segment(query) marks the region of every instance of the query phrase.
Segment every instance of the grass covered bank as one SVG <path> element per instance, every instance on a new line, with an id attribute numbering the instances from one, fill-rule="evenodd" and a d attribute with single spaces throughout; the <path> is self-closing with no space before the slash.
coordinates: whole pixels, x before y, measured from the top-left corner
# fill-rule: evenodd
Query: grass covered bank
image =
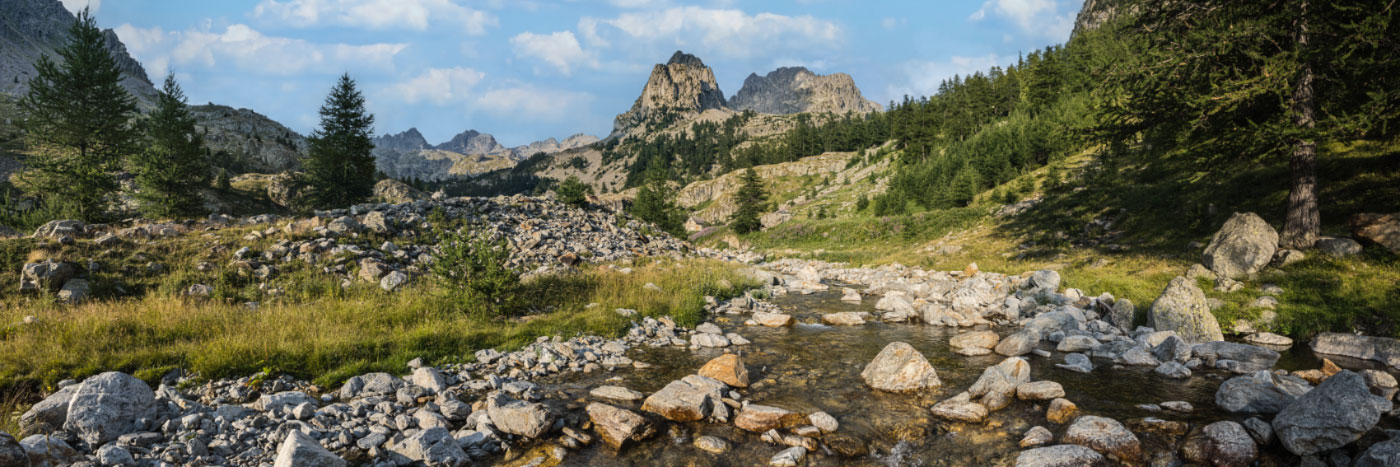
<path id="1" fill-rule="evenodd" d="M 597 266 L 571 275 L 543 277 L 525 282 L 523 291 L 535 313 L 512 316 L 488 316 L 471 311 L 475 307 L 427 280 L 390 294 L 367 284 L 334 296 L 297 302 L 268 303 L 253 309 L 243 304 L 191 300 L 168 294 L 150 294 L 143 298 L 96 301 L 74 307 L 46 304 L 0 310 L 0 323 L 20 323 L 27 314 L 38 317 L 38 323 L 7 325 L 0 333 L 0 387 L 13 391 L 49 387 L 59 380 L 113 370 L 125 371 L 150 381 L 173 369 L 184 368 L 207 378 L 240 377 L 264 370 L 295 375 L 331 388 L 347 377 L 373 371 L 401 372 L 409 360 L 420 357 L 431 363 L 468 361 L 476 350 L 495 347 L 512 348 L 529 343 L 539 336 L 593 334 L 618 337 L 628 329 L 628 321 L 612 310 L 631 307 L 646 316 L 673 316 L 681 325 L 694 325 L 703 317 L 704 295 L 727 296 L 739 293 L 749 284 L 733 268 L 716 261 L 694 259 L 681 261 L 641 261 L 628 273 Z M 661 291 L 644 289 L 646 283 L 656 284 Z"/>

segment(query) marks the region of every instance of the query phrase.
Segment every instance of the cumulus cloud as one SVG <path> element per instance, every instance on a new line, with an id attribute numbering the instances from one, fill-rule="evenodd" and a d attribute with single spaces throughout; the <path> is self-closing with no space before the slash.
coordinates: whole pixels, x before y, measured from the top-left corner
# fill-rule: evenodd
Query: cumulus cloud
<path id="1" fill-rule="evenodd" d="M 954 56 L 945 61 L 930 61 L 916 60 L 906 62 L 900 67 L 904 78 L 902 83 L 894 84 L 887 89 L 885 99 L 899 101 L 905 96 L 918 97 L 934 95 L 942 82 L 955 76 L 965 76 L 978 72 L 986 73 L 992 66 L 1006 66 L 1015 63 L 1015 58 L 992 54 L 974 57 Z"/>
<path id="2" fill-rule="evenodd" d="M 591 94 L 547 88 L 521 83 L 513 83 L 487 91 L 474 100 L 476 108 L 498 116 L 509 117 L 522 120 L 533 119 L 556 121 L 570 118 L 580 112 L 581 108 L 591 103 L 594 98 Z"/>
<path id="3" fill-rule="evenodd" d="M 313 27 L 327 24 L 332 25 L 373 29 L 401 29 L 426 30 L 430 25 L 442 25 L 462 30 L 471 35 L 485 35 L 488 27 L 498 26 L 498 20 L 493 14 L 460 5 L 451 0 L 263 0 L 254 8 L 253 17 L 277 21 L 297 27 Z"/>
<path id="4" fill-rule="evenodd" d="M 667 49 L 680 48 L 708 55 L 713 54 L 737 58 L 762 57 L 785 51 L 819 52 L 838 45 L 843 37 L 843 31 L 836 23 L 807 16 L 788 16 L 770 13 L 748 14 L 738 9 L 718 9 L 693 6 L 685 6 L 648 11 L 627 12 L 610 19 L 584 17 L 579 21 L 578 29 L 585 42 L 594 47 L 608 47 L 630 45 Z M 657 50 L 647 50 L 648 54 L 656 54 Z"/>
<path id="5" fill-rule="evenodd" d="M 471 91 L 486 75 L 471 68 L 453 67 L 444 69 L 436 68 L 429 69 L 417 76 L 391 86 L 388 91 L 391 96 L 404 102 L 412 104 L 423 102 L 440 105 L 464 101 L 471 97 Z"/>
<path id="6" fill-rule="evenodd" d="M 982 21 L 990 15 L 995 15 L 1009 20 L 1025 33 L 1048 38 L 1063 40 L 1067 39 L 1074 25 L 1074 11 L 1078 5 L 1063 5 L 1057 0 L 988 0 L 968 18 L 974 21 Z"/>
<path id="7" fill-rule="evenodd" d="M 201 66 L 209 69 L 228 67 L 243 71 L 272 75 L 292 75 L 309 71 L 341 71 L 347 69 L 393 69 L 393 58 L 405 48 L 406 44 L 386 43 L 359 45 L 335 43 L 312 43 L 305 40 L 265 35 L 247 25 L 239 24 L 230 25 L 221 32 L 209 30 L 163 31 L 159 28 L 144 29 L 125 24 L 113 29 L 136 59 L 152 65 L 152 71 L 163 75 L 170 65 Z"/>
<path id="8" fill-rule="evenodd" d="M 592 62 L 591 54 L 584 51 L 576 37 L 571 31 L 560 31 L 545 35 L 536 34 L 529 32 L 524 32 L 512 38 L 511 43 L 517 56 L 541 60 L 557 69 L 565 75 L 569 75 L 573 66 L 584 63 Z"/>
<path id="9" fill-rule="evenodd" d="M 101 0 L 61 0 L 61 2 L 66 9 L 75 14 L 79 12 L 84 8 L 90 8 L 91 13 L 95 14 L 100 10 L 101 4 Z"/>

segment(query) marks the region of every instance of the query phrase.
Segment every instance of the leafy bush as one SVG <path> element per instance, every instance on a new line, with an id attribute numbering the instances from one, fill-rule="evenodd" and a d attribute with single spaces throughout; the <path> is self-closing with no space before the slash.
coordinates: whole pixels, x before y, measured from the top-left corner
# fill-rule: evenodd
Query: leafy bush
<path id="1" fill-rule="evenodd" d="M 489 234 L 482 232 L 468 232 L 466 227 L 454 230 L 448 229 L 439 234 L 439 251 L 430 267 L 430 271 L 445 289 L 453 293 L 462 295 L 466 305 L 479 305 L 478 311 L 484 311 L 491 314 L 505 314 L 515 302 L 520 283 L 519 275 L 507 265 L 510 258 L 509 247 L 504 240 L 491 238 Z"/>
<path id="2" fill-rule="evenodd" d="M 557 186 L 556 193 L 559 201 L 577 207 L 584 207 L 587 203 L 587 196 L 593 194 L 593 190 L 591 186 L 584 184 L 575 176 L 571 175 Z"/>

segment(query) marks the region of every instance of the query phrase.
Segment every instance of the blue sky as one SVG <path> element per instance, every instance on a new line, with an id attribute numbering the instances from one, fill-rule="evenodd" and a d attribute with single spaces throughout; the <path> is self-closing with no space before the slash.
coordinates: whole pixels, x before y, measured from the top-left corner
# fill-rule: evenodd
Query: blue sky
<path id="1" fill-rule="evenodd" d="M 91 3 L 101 26 L 114 29 L 157 83 L 168 70 L 175 72 L 193 103 L 208 102 L 255 109 L 305 134 L 316 126 L 316 110 L 338 74 L 348 71 L 359 83 L 377 120 L 376 133 L 394 133 L 416 126 L 434 144 L 469 128 L 493 134 L 507 147 L 581 132 L 603 136 L 611 130 L 613 117 L 629 108 L 640 92 L 653 64 L 666 61 L 677 48 L 697 55 L 713 68 L 725 96 L 733 96 L 749 73 L 763 74 L 780 66 L 803 65 L 819 73 L 843 72 L 852 75 L 866 97 L 884 104 L 903 95 L 930 95 L 944 78 L 1015 61 L 1017 54 L 1066 41 L 1082 0 L 784 0 L 780 1 L 574 0 L 62 0 L 71 10 Z"/>

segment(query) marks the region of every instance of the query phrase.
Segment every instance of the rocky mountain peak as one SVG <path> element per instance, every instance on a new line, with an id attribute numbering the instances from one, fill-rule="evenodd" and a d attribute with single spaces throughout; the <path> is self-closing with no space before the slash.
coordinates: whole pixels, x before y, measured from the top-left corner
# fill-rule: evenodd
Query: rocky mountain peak
<path id="1" fill-rule="evenodd" d="M 41 56 L 48 55 L 51 59 L 60 60 L 56 52 L 67 42 L 69 30 L 77 18 L 57 0 L 0 0 L 0 92 L 17 96 L 27 93 L 29 80 L 35 77 L 34 64 Z M 142 107 L 149 107 L 155 101 L 156 91 L 142 66 L 132 57 L 114 32 L 109 29 L 104 31 L 108 48 L 123 73 L 122 86 L 135 96 Z"/>
<path id="2" fill-rule="evenodd" d="M 503 152 L 507 149 L 498 143 L 493 135 L 479 132 L 475 130 L 468 130 L 455 136 L 449 141 L 435 147 L 436 149 L 450 151 L 462 154 L 475 155 L 497 154 Z"/>
<path id="3" fill-rule="evenodd" d="M 413 150 L 428 149 L 433 148 L 416 128 L 410 128 L 409 130 L 396 134 L 379 136 L 374 139 L 374 143 L 376 148 L 399 150 Z"/>
<path id="4" fill-rule="evenodd" d="M 737 110 L 750 110 L 761 113 L 786 114 L 805 112 L 820 113 L 824 112 L 842 114 L 847 112 L 866 113 L 884 110 L 880 105 L 864 98 L 850 76 L 843 73 L 818 75 L 802 67 L 782 67 L 763 76 L 752 74 L 746 79 L 743 88 L 730 99 L 729 105 Z"/>
<path id="5" fill-rule="evenodd" d="M 666 64 L 655 65 L 641 95 L 629 111 L 618 116 L 615 122 L 615 133 L 636 127 L 660 116 L 676 112 L 685 113 L 724 108 L 726 101 L 710 68 L 693 55 L 677 51 Z"/>

